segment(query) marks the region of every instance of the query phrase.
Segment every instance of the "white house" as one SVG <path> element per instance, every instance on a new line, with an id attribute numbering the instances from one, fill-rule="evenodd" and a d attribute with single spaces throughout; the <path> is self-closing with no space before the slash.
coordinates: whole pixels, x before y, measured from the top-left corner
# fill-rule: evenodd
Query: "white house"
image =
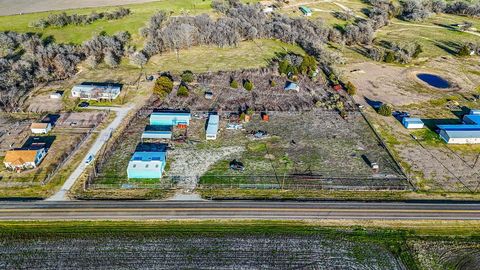
<path id="1" fill-rule="evenodd" d="M 91 100 L 101 100 L 103 99 L 108 100 L 112 100 L 118 97 L 121 90 L 121 86 L 117 84 L 97 83 L 84 83 L 79 85 L 75 85 L 72 89 L 72 97 Z"/>
<path id="2" fill-rule="evenodd" d="M 51 124 L 49 123 L 32 123 L 31 126 L 31 132 L 34 134 L 47 134 L 52 128 Z"/>
<path id="3" fill-rule="evenodd" d="M 208 123 L 206 131 L 206 140 L 215 140 L 217 137 L 217 135 L 219 127 L 219 115 L 210 115 L 208 121 Z"/>
<path id="4" fill-rule="evenodd" d="M 44 158 L 46 154 L 45 148 L 41 148 L 37 150 L 13 150 L 7 151 L 3 162 L 4 162 L 5 167 L 14 170 L 19 170 L 36 168 Z"/>

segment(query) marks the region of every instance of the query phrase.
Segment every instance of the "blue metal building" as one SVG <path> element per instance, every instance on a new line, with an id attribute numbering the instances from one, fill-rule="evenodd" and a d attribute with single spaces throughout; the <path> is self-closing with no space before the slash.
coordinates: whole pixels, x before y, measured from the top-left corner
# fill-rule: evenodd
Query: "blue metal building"
<path id="1" fill-rule="evenodd" d="M 182 125 L 180 124 L 189 126 L 189 122 L 191 118 L 191 114 L 189 112 L 181 111 L 160 111 L 156 112 L 153 112 L 150 117 L 150 125 L 173 126 Z"/>
<path id="2" fill-rule="evenodd" d="M 155 152 L 135 152 L 132 157 L 128 165 L 127 174 L 129 179 L 152 179 L 161 178 L 166 165 L 166 150 Z"/>

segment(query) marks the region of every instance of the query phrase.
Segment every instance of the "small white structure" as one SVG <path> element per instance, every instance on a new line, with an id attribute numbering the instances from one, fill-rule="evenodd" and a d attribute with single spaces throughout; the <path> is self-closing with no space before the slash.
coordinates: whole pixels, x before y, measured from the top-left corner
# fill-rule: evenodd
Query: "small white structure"
<path id="1" fill-rule="evenodd" d="M 31 132 L 34 134 L 47 134 L 52 128 L 51 124 L 49 123 L 32 123 L 31 126 Z"/>
<path id="2" fill-rule="evenodd" d="M 53 93 L 51 94 L 50 95 L 50 99 L 60 99 L 61 98 L 61 94 L 59 93 Z"/>
<path id="3" fill-rule="evenodd" d="M 267 6 L 263 8 L 263 12 L 266 13 L 272 13 L 274 11 L 274 7 L 272 6 Z"/>
<path id="4" fill-rule="evenodd" d="M 424 127 L 424 123 L 423 122 L 420 118 L 415 118 L 406 117 L 402 118 L 402 123 L 406 129 L 420 129 Z"/>
<path id="5" fill-rule="evenodd" d="M 217 137 L 217 135 L 219 127 L 219 115 L 210 115 L 208 121 L 208 123 L 206 131 L 206 140 L 215 140 Z"/>

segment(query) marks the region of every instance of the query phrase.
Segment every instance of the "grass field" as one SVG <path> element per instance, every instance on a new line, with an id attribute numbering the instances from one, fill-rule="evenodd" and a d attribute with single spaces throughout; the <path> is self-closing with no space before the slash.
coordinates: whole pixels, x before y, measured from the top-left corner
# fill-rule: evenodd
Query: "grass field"
<path id="1" fill-rule="evenodd" d="M 65 27 L 59 28 L 36 29 L 29 26 L 30 22 L 46 17 L 50 14 L 54 14 L 64 12 L 68 14 L 88 14 L 93 11 L 100 12 L 113 10 L 116 7 L 105 7 L 74 9 L 63 11 L 56 11 L 6 16 L 0 16 L 0 31 L 35 32 L 41 33 L 45 36 L 53 36 L 56 41 L 60 43 L 70 43 L 79 44 L 97 34 L 104 31 L 108 34 L 113 34 L 120 31 L 128 31 L 132 36 L 134 44 L 138 45 L 142 44 L 139 34 L 139 30 L 146 25 L 152 15 L 158 11 L 163 10 L 174 16 L 183 15 L 191 15 L 208 12 L 212 12 L 210 4 L 212 0 L 160 0 L 155 2 L 128 5 L 122 6 L 130 9 L 132 14 L 121 19 L 108 21 L 106 20 L 100 20 L 88 25 L 81 26 L 71 25 Z M 256 2 L 256 0 L 248 2 Z"/>
<path id="2" fill-rule="evenodd" d="M 275 40 L 262 39 L 258 40 L 241 42 L 237 47 L 225 48 L 221 48 L 210 46 L 204 46 L 194 47 L 187 50 L 179 51 L 178 58 L 174 52 L 168 52 L 152 57 L 144 69 L 151 72 L 158 71 L 170 71 L 179 73 L 184 70 L 190 70 L 194 72 L 203 72 L 225 70 L 247 69 L 267 66 L 272 58 L 278 53 L 294 52 L 300 54 L 304 54 L 303 50 L 298 46 L 285 43 Z"/>
<path id="3" fill-rule="evenodd" d="M 304 266 L 316 266 L 320 269 L 330 269 L 335 267 L 361 269 L 431 269 L 433 265 L 443 270 L 459 262 L 470 267 L 475 265 L 475 259 L 467 256 L 478 252 L 478 221 L 377 221 L 329 220 L 312 222 L 296 221 L 238 221 L 146 221 L 140 222 L 128 221 L 112 222 L 108 221 L 48 222 L 0 222 L 0 240 L 3 244 L 0 250 L 2 265 L 21 268 L 34 260 L 36 266 L 41 267 L 45 265 L 53 266 L 62 263 L 63 267 L 74 266 L 83 268 L 124 266 L 147 267 L 152 265 L 175 269 L 197 267 L 201 265 L 207 268 L 256 268 L 260 265 L 264 268 L 270 266 L 278 268 L 296 268 Z M 444 250 L 455 250 L 454 254 L 445 253 Z M 28 256 L 34 251 L 37 256 Z M 44 249 L 45 245 L 54 248 Z"/>

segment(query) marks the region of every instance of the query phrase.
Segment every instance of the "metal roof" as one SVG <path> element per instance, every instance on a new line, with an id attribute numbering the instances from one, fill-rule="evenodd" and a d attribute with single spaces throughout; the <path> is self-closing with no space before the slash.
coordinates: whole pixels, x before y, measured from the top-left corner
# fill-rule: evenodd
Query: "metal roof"
<path id="1" fill-rule="evenodd" d="M 423 125 L 423 121 L 419 118 L 415 118 L 405 117 L 402 119 L 404 122 L 413 123 L 422 123 Z"/>
<path id="2" fill-rule="evenodd" d="M 478 114 L 468 114 L 470 115 L 465 115 L 464 118 L 464 122 L 465 120 L 466 119 L 478 125 L 480 125 L 480 114 L 476 115 Z"/>
<path id="3" fill-rule="evenodd" d="M 480 128 L 477 130 L 445 130 L 445 132 L 448 136 L 450 138 L 480 138 Z"/>
<path id="4" fill-rule="evenodd" d="M 212 134 L 212 135 L 217 133 L 218 132 L 219 116 L 220 115 L 210 115 L 209 117 L 208 124 L 206 132 L 208 134 Z"/>

